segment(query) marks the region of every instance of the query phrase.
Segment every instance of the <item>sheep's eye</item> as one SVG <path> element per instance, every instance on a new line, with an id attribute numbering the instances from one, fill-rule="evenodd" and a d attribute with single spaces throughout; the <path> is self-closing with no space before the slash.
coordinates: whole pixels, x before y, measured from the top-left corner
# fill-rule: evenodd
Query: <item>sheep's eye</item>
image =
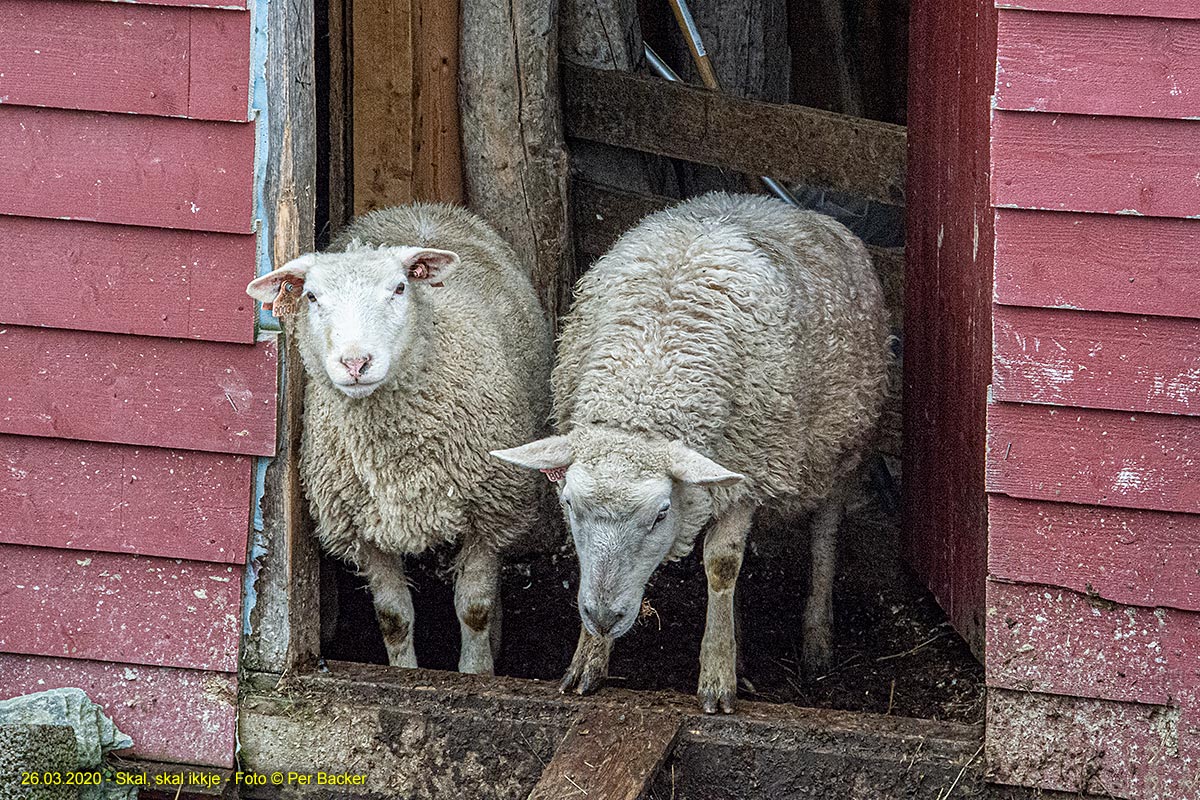
<path id="1" fill-rule="evenodd" d="M 311 303 L 316 303 L 317 299 L 313 292 L 310 291 L 305 294 L 306 299 Z"/>
<path id="2" fill-rule="evenodd" d="M 656 525 L 661 522 L 665 519 L 669 510 L 670 506 L 669 504 L 660 509 L 655 519 L 655 523 Z"/>
<path id="3" fill-rule="evenodd" d="M 396 286 L 394 290 L 394 295 L 399 296 L 403 294 L 406 288 L 405 284 L 401 283 Z"/>

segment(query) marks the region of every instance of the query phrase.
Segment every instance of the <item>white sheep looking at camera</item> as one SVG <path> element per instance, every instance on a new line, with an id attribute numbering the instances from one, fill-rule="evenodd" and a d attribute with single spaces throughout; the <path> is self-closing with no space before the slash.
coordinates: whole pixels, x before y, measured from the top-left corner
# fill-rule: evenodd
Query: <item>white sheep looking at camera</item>
<path id="1" fill-rule="evenodd" d="M 306 254 L 249 284 L 247 293 L 294 319 L 293 329 L 308 375 L 300 465 L 301 480 L 316 521 L 319 540 L 328 551 L 355 564 L 368 579 L 391 665 L 415 667 L 412 602 L 403 557 L 443 545 L 456 546 L 455 605 L 461 629 L 460 671 L 491 674 L 500 640 L 499 552 L 528 529 L 537 507 L 537 477 L 489 458 L 487 451 L 527 441 L 543 432 L 549 408 L 550 336 L 528 275 L 509 246 L 478 217 L 459 207 L 420 204 L 376 211 L 352 221 L 325 253 Z"/>
<path id="2" fill-rule="evenodd" d="M 708 586 L 707 621 L 700 654 L 699 697 L 705 712 L 733 711 L 737 685 L 733 595 L 755 509 L 776 503 L 788 511 L 812 511 L 812 580 L 804 617 L 803 662 L 810 671 L 829 661 L 838 528 L 848 487 L 879 417 L 890 356 L 882 291 L 863 243 L 832 219 L 762 197 L 710 194 L 649 216 L 621 238 L 578 283 L 574 308 L 564 322 L 552 384 L 559 435 L 493 454 L 506 461 L 546 472 L 556 483 L 580 561 L 579 608 L 583 624 L 576 653 L 562 684 L 563 691 L 591 692 L 605 680 L 612 642 L 635 624 L 647 581 L 660 563 L 689 553 L 699 532 L 707 525 L 703 554 Z"/>

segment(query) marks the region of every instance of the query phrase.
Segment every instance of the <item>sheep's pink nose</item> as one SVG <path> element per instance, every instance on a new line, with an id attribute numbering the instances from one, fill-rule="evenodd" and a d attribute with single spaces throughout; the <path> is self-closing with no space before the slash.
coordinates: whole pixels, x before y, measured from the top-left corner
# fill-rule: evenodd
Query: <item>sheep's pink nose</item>
<path id="1" fill-rule="evenodd" d="M 350 376 L 355 379 L 359 379 L 363 373 L 367 370 L 371 361 L 371 356 L 366 357 L 346 358 L 341 359 L 341 363 L 345 366 Z"/>

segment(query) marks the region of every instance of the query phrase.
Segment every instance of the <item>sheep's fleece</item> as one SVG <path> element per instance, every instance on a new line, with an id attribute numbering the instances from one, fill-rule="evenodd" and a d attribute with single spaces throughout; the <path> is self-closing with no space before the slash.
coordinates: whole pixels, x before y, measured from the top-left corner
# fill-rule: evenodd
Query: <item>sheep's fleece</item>
<path id="1" fill-rule="evenodd" d="M 488 457 L 488 450 L 524 443 L 542 431 L 548 415 L 547 383 L 551 354 L 550 332 L 529 280 L 515 253 L 485 222 L 464 209 L 448 205 L 416 204 L 381 210 L 359 217 L 337 236 L 328 250 L 347 252 L 380 245 L 426 247 L 456 252 L 462 261 L 440 287 L 412 286 L 411 302 L 430 313 L 413 313 L 411 324 L 424 323 L 389 382 L 364 399 L 351 400 L 331 385 L 322 366 L 319 343 L 310 341 L 307 303 L 302 303 L 294 325 L 308 373 L 300 478 L 314 510 L 320 542 L 333 554 L 354 560 L 360 537 L 388 554 L 417 553 L 444 543 L 463 543 L 499 550 L 528 529 L 536 509 L 537 476 Z"/>
<path id="2" fill-rule="evenodd" d="M 810 509 L 832 493 L 873 433 L 884 396 L 890 356 L 882 291 L 863 243 L 833 219 L 764 197 L 711 193 L 650 216 L 620 239 L 578 283 L 574 307 L 564 323 L 552 381 L 557 428 L 568 436 L 577 463 L 600 462 L 622 440 L 605 429 L 678 440 L 746 478 L 729 488 L 713 488 L 711 514 L 719 515 L 736 501 L 779 502 L 792 510 Z M 707 514 L 680 523 L 671 559 L 688 553 Z"/>

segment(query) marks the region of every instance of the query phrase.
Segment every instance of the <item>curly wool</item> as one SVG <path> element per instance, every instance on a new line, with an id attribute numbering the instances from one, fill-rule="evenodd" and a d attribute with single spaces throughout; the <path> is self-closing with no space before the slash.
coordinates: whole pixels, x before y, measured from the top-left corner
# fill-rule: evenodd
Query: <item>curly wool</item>
<path id="1" fill-rule="evenodd" d="M 300 469 L 302 483 L 314 512 L 319 540 L 332 554 L 354 560 L 361 540 L 394 555 L 417 553 L 442 544 L 467 544 L 499 550 L 524 533 L 532 521 L 540 484 L 539 476 L 488 457 L 489 450 L 519 445 L 542 433 L 548 414 L 547 383 L 550 366 L 549 330 L 527 274 L 512 250 L 486 223 L 464 209 L 447 205 L 418 204 L 373 212 L 353 221 L 331 244 L 330 250 L 351 252 L 356 246 L 406 245 L 455 251 L 462 261 L 443 287 L 415 287 L 411 321 L 419 332 L 402 368 L 370 396 L 354 401 L 332 387 L 323 372 L 304 306 L 294 322 L 310 379 L 307 383 Z"/>
<path id="2" fill-rule="evenodd" d="M 813 508 L 856 465 L 880 414 L 890 356 L 882 291 L 863 243 L 835 220 L 769 198 L 711 193 L 649 216 L 620 239 L 579 282 L 572 312 L 564 322 L 552 384 L 558 428 L 570 438 L 577 462 L 603 459 L 603 449 L 620 446 L 620 438 L 602 434 L 603 428 L 680 441 L 748 479 L 731 488 L 712 491 L 713 511 L 718 514 L 735 501 L 778 502 L 800 509 Z M 674 556 L 690 549 L 699 525 L 682 525 Z"/>

